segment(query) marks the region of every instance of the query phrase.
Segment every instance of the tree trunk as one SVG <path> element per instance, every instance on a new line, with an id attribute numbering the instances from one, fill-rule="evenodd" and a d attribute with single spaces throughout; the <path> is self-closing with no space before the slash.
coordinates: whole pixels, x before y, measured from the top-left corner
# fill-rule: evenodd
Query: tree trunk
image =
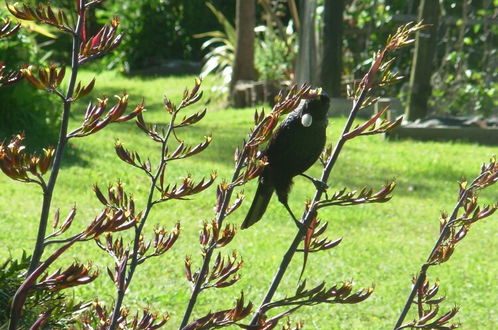
<path id="1" fill-rule="evenodd" d="M 417 33 L 412 67 L 409 85 L 408 106 L 406 110 L 406 119 L 412 121 L 416 119 L 423 118 L 427 115 L 428 110 L 427 106 L 428 100 L 431 95 L 432 90 L 430 81 L 433 69 L 435 56 L 436 52 L 438 23 L 439 19 L 439 1 L 435 0 L 422 0 L 419 9 L 419 20 L 423 20 L 425 24 L 431 24 L 430 27 Z"/>
<path id="2" fill-rule="evenodd" d="M 323 42 L 323 54 L 320 67 L 320 83 L 324 90 L 332 97 L 341 97 L 342 65 L 342 52 L 344 0 L 325 0 L 324 15 Z"/>
<path id="3" fill-rule="evenodd" d="M 317 72 L 317 66 L 315 34 L 315 16 L 317 0 L 301 0 L 299 8 L 300 10 L 300 17 L 301 27 L 299 30 L 299 47 L 296 64 L 296 82 L 298 85 L 306 83 L 307 84 L 312 84 L 316 83 L 318 77 Z"/>
<path id="4" fill-rule="evenodd" d="M 255 25 L 255 0 L 237 0 L 236 7 L 236 22 L 237 38 L 231 83 L 230 84 L 230 96 L 232 99 L 232 93 L 237 82 L 241 80 L 257 80 L 257 73 L 254 64 L 254 45 L 255 35 L 254 31 Z"/>

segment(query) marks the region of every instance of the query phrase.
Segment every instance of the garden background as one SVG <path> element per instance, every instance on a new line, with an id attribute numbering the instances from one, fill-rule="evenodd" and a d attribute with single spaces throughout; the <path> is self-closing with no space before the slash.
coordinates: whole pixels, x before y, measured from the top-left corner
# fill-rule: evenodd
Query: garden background
<path id="1" fill-rule="evenodd" d="M 452 209 L 458 197 L 458 179 L 474 177 L 481 165 L 496 153 L 496 146 L 475 144 L 464 141 L 424 142 L 409 140 L 386 141 L 375 135 L 355 140 L 346 146 L 328 183 L 331 192 L 343 188 L 378 187 L 395 177 L 397 185 L 390 203 L 346 208 L 329 208 L 321 211 L 320 218 L 329 221 L 328 236 L 344 239 L 336 249 L 313 255 L 304 276 L 317 285 L 322 279 L 333 282 L 352 279 L 359 288 L 375 285 L 375 293 L 362 304 L 306 307 L 291 317 L 294 321 L 302 320 L 306 328 L 339 329 L 375 329 L 392 327 L 408 295 L 412 275 L 416 274 L 438 236 L 440 211 Z M 211 1 L 213 10 L 201 1 L 109 1 L 98 5 L 88 18 L 88 31 L 93 34 L 115 14 L 121 17 L 121 28 L 126 34 L 120 46 L 110 55 L 80 71 L 79 80 L 86 83 L 97 77 L 96 89 L 75 106 L 70 118 L 70 130 L 76 128 L 85 116 L 85 103 L 97 97 L 128 93 L 130 105 L 144 101 L 148 123 L 167 124 L 163 95 L 176 102 L 181 100 L 184 87 L 190 87 L 201 72 L 202 57 L 213 48 L 201 50 L 202 44 L 211 37 L 202 33 L 219 29 L 223 37 L 210 47 L 225 45 L 231 30 L 219 22 L 225 19 L 235 25 L 236 1 Z M 428 115 L 459 115 L 492 117 L 497 115 L 496 80 L 497 1 L 445 1 L 440 4 L 441 15 L 431 80 L 432 89 L 427 108 Z M 64 215 L 72 205 L 77 205 L 78 215 L 69 233 L 78 233 L 101 210 L 92 190 L 93 183 L 103 187 L 120 180 L 136 198 L 136 204 L 144 207 L 148 184 L 140 172 L 117 160 L 113 145 L 118 138 L 131 150 L 141 150 L 144 159 L 158 153 L 159 147 L 151 144 L 131 121 L 107 127 L 97 134 L 70 142 L 66 151 L 53 201 L 53 210 L 60 208 Z M 143 265 L 137 273 L 126 297 L 125 304 L 132 309 L 150 306 L 151 310 L 170 314 L 170 324 L 179 324 L 190 294 L 190 285 L 185 278 L 184 257 L 199 255 L 198 237 L 203 221 L 210 221 L 217 196 L 213 187 L 188 201 L 170 201 L 157 207 L 145 227 L 150 233 L 156 224 L 171 228 L 180 220 L 183 232 L 175 246 L 165 257 Z M 466 328 L 489 328 L 498 323 L 496 290 L 498 269 L 496 219 L 491 218 L 475 225 L 456 250 L 450 262 L 431 269 L 431 280 L 441 278 L 441 292 L 448 298 L 440 305 L 445 311 L 457 305 L 462 308 L 456 318 Z M 201 178 L 216 170 L 219 179 L 231 177 L 233 153 L 251 126 L 255 108 L 271 110 L 267 103 L 241 109 L 231 106 L 226 92 L 230 87 L 224 60 L 233 58 L 233 49 L 225 48 L 217 63 L 203 81 L 204 96 L 188 113 L 209 109 L 202 123 L 182 131 L 181 138 L 190 144 L 200 143 L 203 136 L 212 135 L 213 140 L 206 152 L 168 167 L 168 177 L 179 181 L 187 172 Z M 228 289 L 208 291 L 199 297 L 194 317 L 231 306 L 243 288 L 247 299 L 257 303 L 263 295 L 277 265 L 296 229 L 283 207 L 273 200 L 262 221 L 249 230 L 241 231 L 223 252 L 229 254 L 234 248 L 243 258 L 242 279 Z M 342 47 L 339 96 L 345 97 L 347 84 L 360 80 L 371 64 L 371 54 L 382 47 L 387 37 L 402 23 L 416 19 L 422 2 L 377 0 L 373 5 L 371 1 L 344 1 Z M 60 108 L 57 98 L 22 82 L 0 90 L 0 137 L 6 140 L 20 131 L 25 131 L 28 150 L 37 150 L 57 142 Z M 260 1 L 256 7 L 255 67 L 261 80 L 284 82 L 294 79 L 298 39 L 287 1 L 268 1 L 276 17 L 271 18 Z M 36 189 L 0 176 L 0 192 L 0 260 L 18 257 L 34 245 L 42 196 Z M 26 23 L 16 35 L 0 43 L 0 58 L 12 68 L 29 62 L 40 66 L 55 63 L 68 65 L 70 43 L 55 28 Z M 71 249 L 51 267 L 62 267 L 75 258 L 81 262 L 91 261 L 102 274 L 90 284 L 66 290 L 65 294 L 77 300 L 99 299 L 110 304 L 116 292 L 104 270 L 113 263 L 95 244 L 86 243 Z M 404 48 L 397 57 L 395 71 L 407 77 L 398 84 L 382 90 L 381 96 L 398 97 L 404 105 L 408 105 L 409 80 L 414 48 Z M 296 178 L 290 201 L 291 209 L 300 209 L 304 200 L 311 198 L 312 185 L 304 179 Z M 327 2 L 317 1 L 315 13 L 316 53 L 323 55 L 323 14 Z M 288 275 L 277 296 L 281 298 L 297 285 L 301 260 L 298 256 L 291 266 L 297 271 Z M 247 199 L 230 221 L 239 226 L 248 208 L 256 185 L 254 181 L 243 188 Z M 346 120 L 342 115 L 330 118 L 327 143 L 336 141 Z M 496 203 L 496 188 L 492 187 L 480 196 L 483 203 Z M 50 1 L 55 6 L 74 10 L 74 1 Z M 317 163 L 308 173 L 318 177 L 321 166 Z M 280 22 L 285 28 L 285 42 L 277 32 Z M 9 14 L 2 3 L 0 15 L 5 18 Z M 315 66 L 319 67 L 323 57 L 318 56 Z"/>

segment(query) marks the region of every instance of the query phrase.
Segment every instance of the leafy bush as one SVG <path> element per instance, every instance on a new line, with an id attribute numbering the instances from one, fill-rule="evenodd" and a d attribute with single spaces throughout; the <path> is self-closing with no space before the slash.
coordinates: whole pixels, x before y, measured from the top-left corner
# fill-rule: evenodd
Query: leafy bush
<path id="1" fill-rule="evenodd" d="M 445 70 L 438 70 L 433 77 L 433 90 L 430 105 L 441 113 L 447 113 L 453 115 L 461 115 L 476 114 L 487 116 L 494 114 L 498 114 L 498 81 L 489 81 L 490 72 L 486 72 L 468 69 L 468 65 L 464 64 L 468 61 L 468 54 L 454 51 L 447 55 L 444 65 Z"/>
<path id="2" fill-rule="evenodd" d="M 0 90 L 0 115 L 3 119 L 0 123 L 0 140 L 5 139 L 20 131 L 25 132 L 28 137 L 26 141 L 27 146 L 32 149 L 38 149 L 43 146 L 50 144 L 54 144 L 57 138 L 57 129 L 59 121 L 58 110 L 52 98 L 41 91 L 32 89 L 27 83 L 23 82 Z"/>
<path id="3" fill-rule="evenodd" d="M 191 0 L 187 1 L 177 0 L 146 0 L 140 1 L 127 0 L 123 1 L 107 2 L 96 13 L 98 21 L 106 21 L 118 12 L 123 20 L 123 28 L 127 32 L 117 59 L 112 60 L 121 62 L 126 71 L 146 68 L 158 65 L 169 59 L 179 59 L 201 61 L 201 56 L 199 50 L 202 44 L 201 40 L 193 38 L 193 35 L 214 29 L 217 25 L 216 19 L 209 13 L 207 8 L 204 4 L 205 0 Z M 235 2 L 229 1 L 213 0 L 213 4 L 227 15 L 231 20 L 235 12 Z"/>
<path id="4" fill-rule="evenodd" d="M 201 77 L 205 77 L 209 74 L 214 73 L 219 76 L 221 81 L 220 86 L 215 88 L 221 92 L 227 92 L 232 76 L 234 58 L 234 54 L 236 42 L 236 33 L 235 28 L 223 13 L 214 7 L 210 2 L 206 2 L 206 5 L 223 27 L 222 31 L 219 30 L 201 33 L 194 36 L 196 38 L 200 38 L 209 37 L 209 39 L 202 44 L 201 49 L 207 51 L 208 51 L 204 57 L 204 63 L 201 72 Z"/>
<path id="5" fill-rule="evenodd" d="M 286 31 L 286 39 L 282 40 L 281 36 L 270 26 L 261 26 L 257 28 L 257 32 L 261 32 L 261 36 L 258 39 L 256 48 L 255 65 L 261 80 L 268 81 L 273 81 L 292 80 L 293 64 L 296 52 L 296 36 L 293 30 L 292 21 L 290 21 Z"/>
<path id="6" fill-rule="evenodd" d="M 293 61 L 297 50 L 296 35 L 294 32 L 292 20 L 290 20 L 286 29 L 279 34 L 276 30 L 277 28 L 277 19 L 281 25 L 282 23 L 278 17 L 271 17 L 267 19 L 267 24 L 256 27 L 255 31 L 260 35 L 256 35 L 255 46 L 255 64 L 260 80 L 267 81 L 274 81 L 291 80 L 293 71 Z M 220 87 L 215 88 L 222 92 L 227 92 L 232 77 L 232 73 L 236 40 L 236 32 L 234 26 L 227 17 L 210 2 L 206 2 L 206 5 L 211 11 L 223 28 L 222 30 L 211 31 L 195 35 L 194 37 L 199 38 L 210 37 L 202 45 L 202 49 L 207 51 L 204 60 L 201 76 L 205 76 L 212 73 L 216 74 L 221 78 Z"/>
<path id="7" fill-rule="evenodd" d="M 463 1 L 447 3 L 443 2 L 441 10 L 437 64 L 433 74 L 432 80 L 434 88 L 430 103 L 437 111 L 445 113 L 489 116 L 490 114 L 498 115 L 498 100 L 496 96 L 498 87 L 498 70 L 496 58 L 496 44 L 498 33 L 498 27 L 487 20 L 497 13 L 490 1 L 484 2 L 475 2 Z"/>
<path id="8" fill-rule="evenodd" d="M 26 141 L 27 145 L 31 148 L 37 149 L 45 145 L 55 143 L 57 136 L 57 129 L 59 122 L 59 109 L 56 107 L 54 98 L 40 90 L 34 89 L 25 82 L 21 82 L 12 86 L 0 89 L 0 117 L 3 119 L 0 122 L 0 141 L 22 131 L 28 134 Z M 3 40 L 0 44 L 0 60 L 5 63 L 7 70 L 11 69 L 14 70 L 19 68 L 22 64 L 27 63 L 39 64 L 45 61 L 43 58 L 46 53 L 41 52 L 35 41 L 33 34 L 29 34 L 21 29 L 17 34 L 8 39 Z M 6 12 L 0 7 L 0 17 L 6 17 Z"/>
<path id="9" fill-rule="evenodd" d="M 42 314 L 49 310 L 51 311 L 48 319 L 45 323 L 43 329 L 67 329 L 74 319 L 73 314 L 78 311 L 85 308 L 85 305 L 76 303 L 70 298 L 59 292 L 55 292 L 47 290 L 34 290 L 26 302 L 26 312 L 20 325 L 21 328 L 29 328 L 38 318 Z M 30 257 L 23 253 L 19 260 L 13 259 L 9 259 L 0 265 L 0 329 L 8 323 L 9 313 L 10 299 L 14 294 L 23 281 L 23 274 L 27 271 L 30 261 Z"/>
<path id="10" fill-rule="evenodd" d="M 436 49 L 432 81 L 433 90 L 429 103 L 432 111 L 440 114 L 463 115 L 476 114 L 486 116 L 498 113 L 498 103 L 496 95 L 498 87 L 497 80 L 496 49 L 495 45 L 498 32 L 496 25 L 490 24 L 488 20 L 495 13 L 492 1 L 441 1 L 438 31 L 438 44 Z M 366 70 L 372 60 L 361 61 L 378 48 L 396 24 L 405 19 L 416 19 L 418 6 L 416 2 L 395 0 L 391 1 L 381 0 L 376 2 L 377 6 L 372 6 L 372 1 L 358 0 L 347 5 L 345 10 L 344 57 L 344 73 L 349 79 L 358 77 L 353 74 Z M 409 77 L 411 52 L 407 50 L 401 52 L 395 69 L 402 75 Z M 385 90 L 388 94 L 404 98 L 402 85 L 394 85 Z"/>

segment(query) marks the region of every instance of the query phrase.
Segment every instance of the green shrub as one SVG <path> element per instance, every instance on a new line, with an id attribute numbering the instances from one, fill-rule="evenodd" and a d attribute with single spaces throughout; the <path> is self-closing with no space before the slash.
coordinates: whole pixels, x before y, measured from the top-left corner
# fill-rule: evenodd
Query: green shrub
<path id="1" fill-rule="evenodd" d="M 0 141 L 20 132 L 26 132 L 26 142 L 29 148 L 38 149 L 49 144 L 55 144 L 57 137 L 57 129 L 59 121 L 58 115 L 59 109 L 55 106 L 54 97 L 49 95 L 43 91 L 34 88 L 23 80 L 17 84 L 0 89 L 0 117 L 3 119 L 0 122 Z M 0 61 L 4 62 L 9 70 L 18 70 L 21 65 L 25 63 L 40 63 L 36 60 L 41 54 L 39 48 L 34 42 L 34 38 L 25 33 L 23 28 L 15 36 L 0 41 Z M 0 7 L 0 17 L 5 17 L 5 14 Z"/>
<path id="2" fill-rule="evenodd" d="M 7 87 L 0 90 L 0 115 L 2 119 L 0 126 L 0 141 L 19 132 L 24 132 L 26 135 L 26 143 L 30 149 L 37 149 L 50 144 L 55 144 L 57 137 L 57 129 L 59 120 L 57 110 L 52 100 L 42 91 L 36 90 L 25 82 L 21 82 L 13 86 Z"/>
<path id="3" fill-rule="evenodd" d="M 203 41 L 192 37 L 193 35 L 218 28 L 218 23 L 205 4 L 205 0 L 191 0 L 187 1 L 177 0 L 146 0 L 140 1 L 127 0 L 123 1 L 106 2 L 96 13 L 98 22 L 105 22 L 118 13 L 122 19 L 122 26 L 126 34 L 117 57 L 109 61 L 121 63 L 126 71 L 144 69 L 161 64 L 168 59 L 178 59 L 200 61 L 202 57 L 200 50 Z M 232 20 L 235 13 L 235 1 L 214 0 L 213 4 Z"/>
<path id="4" fill-rule="evenodd" d="M 21 328 L 26 329 L 35 322 L 42 313 L 48 310 L 52 310 L 51 314 L 47 322 L 44 324 L 43 329 L 67 329 L 69 324 L 73 323 L 73 313 L 87 307 L 81 304 L 75 304 L 73 300 L 61 293 L 47 290 L 33 290 L 26 303 L 25 314 L 22 321 Z M 31 258 L 24 253 L 19 260 L 11 258 L 0 264 L 0 330 L 7 324 L 9 317 L 9 308 L 11 298 L 23 281 L 24 277 L 21 275 L 27 271 Z"/>
<path id="5" fill-rule="evenodd" d="M 257 31 L 262 33 L 258 40 L 256 49 L 255 64 L 257 70 L 259 74 L 260 79 L 266 81 L 275 81 L 290 80 L 293 69 L 293 63 L 296 51 L 296 36 L 293 30 L 291 21 L 286 30 L 286 36 L 287 40 L 282 40 L 281 36 L 276 33 L 274 29 L 268 26 L 259 26 Z M 295 51 L 289 51 L 289 49 L 293 49 Z"/>

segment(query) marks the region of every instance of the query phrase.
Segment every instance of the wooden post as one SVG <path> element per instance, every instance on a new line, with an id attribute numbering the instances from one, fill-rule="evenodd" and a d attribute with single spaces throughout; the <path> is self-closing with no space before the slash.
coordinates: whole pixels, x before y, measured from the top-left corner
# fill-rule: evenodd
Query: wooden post
<path id="1" fill-rule="evenodd" d="M 430 27 L 417 33 L 412 67 L 409 85 L 408 106 L 405 112 L 406 118 L 411 121 L 416 119 L 423 118 L 427 115 L 428 110 L 427 105 L 429 97 L 431 96 L 432 90 L 430 81 L 433 69 L 437 42 L 437 35 L 439 16 L 439 0 L 422 0 L 419 9 L 419 20 L 423 20 L 425 24 L 430 24 Z"/>

